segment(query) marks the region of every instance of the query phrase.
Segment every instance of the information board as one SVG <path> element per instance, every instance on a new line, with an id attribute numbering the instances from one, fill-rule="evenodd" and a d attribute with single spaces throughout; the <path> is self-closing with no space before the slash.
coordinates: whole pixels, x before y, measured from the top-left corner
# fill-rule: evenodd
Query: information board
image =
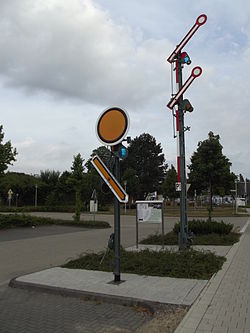
<path id="1" fill-rule="evenodd" d="M 152 201 L 136 201 L 137 213 L 137 221 L 140 223 L 146 222 L 149 223 L 162 223 L 163 215 L 162 217 L 163 202 L 154 200 Z"/>

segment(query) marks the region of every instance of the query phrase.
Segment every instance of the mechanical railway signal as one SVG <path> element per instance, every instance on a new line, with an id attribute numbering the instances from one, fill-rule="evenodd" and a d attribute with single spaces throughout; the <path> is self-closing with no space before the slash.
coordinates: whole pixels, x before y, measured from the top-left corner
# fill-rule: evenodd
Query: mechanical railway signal
<path id="1" fill-rule="evenodd" d="M 202 13 L 196 20 L 193 26 L 171 54 L 167 60 L 173 66 L 175 63 L 176 85 L 177 90 L 176 94 L 172 94 L 172 98 L 166 106 L 171 109 L 176 119 L 177 154 L 177 177 L 176 190 L 181 192 L 180 201 L 180 225 L 179 244 L 179 248 L 187 247 L 190 237 L 188 229 L 187 214 L 187 203 L 186 190 L 187 186 L 186 181 L 185 152 L 185 139 L 184 134 L 185 130 L 184 123 L 184 112 L 193 112 L 193 107 L 188 99 L 184 99 L 183 96 L 186 91 L 195 79 L 202 74 L 202 69 L 198 66 L 194 67 L 189 77 L 183 85 L 182 82 L 182 70 L 183 64 L 191 65 L 191 60 L 187 52 L 183 51 L 184 47 L 199 28 L 201 26 L 205 24 L 207 20 L 207 16 Z"/>

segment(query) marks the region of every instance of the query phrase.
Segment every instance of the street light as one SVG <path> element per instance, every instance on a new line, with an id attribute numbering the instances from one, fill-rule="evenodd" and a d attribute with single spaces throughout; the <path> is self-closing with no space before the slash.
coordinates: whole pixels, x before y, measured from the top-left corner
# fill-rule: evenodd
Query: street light
<path id="1" fill-rule="evenodd" d="M 238 207 L 237 196 L 238 196 L 237 189 L 238 185 L 237 187 L 238 181 L 238 177 L 235 181 L 235 212 L 237 216 L 238 211 Z"/>
<path id="2" fill-rule="evenodd" d="M 38 186 L 36 183 L 35 188 L 35 207 L 37 207 L 37 202 L 38 190 Z"/>

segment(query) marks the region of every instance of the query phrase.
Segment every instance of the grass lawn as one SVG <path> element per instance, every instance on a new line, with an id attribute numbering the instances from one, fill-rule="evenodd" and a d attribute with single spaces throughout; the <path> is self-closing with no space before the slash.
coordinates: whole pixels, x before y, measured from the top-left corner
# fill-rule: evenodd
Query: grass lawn
<path id="1" fill-rule="evenodd" d="M 146 250 L 138 252 L 133 252 L 127 251 L 121 248 L 120 257 L 120 269 L 122 273 L 132 273 L 141 275 L 183 278 L 206 279 L 210 279 L 213 274 L 220 270 L 223 264 L 226 259 L 209 252 L 203 252 L 191 250 L 175 252 L 164 250 L 157 252 Z M 114 256 L 113 251 L 109 251 L 104 258 L 104 259 L 100 265 L 104 252 L 88 254 L 84 255 L 78 259 L 70 261 L 62 267 L 74 269 L 82 269 L 104 271 L 112 272 Z"/>
<path id="2" fill-rule="evenodd" d="M 63 220 L 53 219 L 45 217 L 38 217 L 29 215 L 19 214 L 0 214 L 0 230 L 3 229 L 7 229 L 19 227 L 27 227 L 47 225 L 63 225 L 76 226 L 88 228 L 110 228 L 110 227 L 109 223 L 102 221 L 83 221 L 75 222 L 71 220 Z"/>

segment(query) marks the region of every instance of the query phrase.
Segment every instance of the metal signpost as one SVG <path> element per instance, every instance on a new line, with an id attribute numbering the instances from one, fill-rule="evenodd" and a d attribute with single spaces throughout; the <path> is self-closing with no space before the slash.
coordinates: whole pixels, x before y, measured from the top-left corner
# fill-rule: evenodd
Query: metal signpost
<path id="1" fill-rule="evenodd" d="M 89 210 L 90 208 L 90 213 L 93 213 L 94 220 L 95 222 L 95 217 L 96 213 L 98 210 L 98 202 L 96 193 L 96 189 L 94 189 L 91 196 L 90 205 Z"/>
<path id="2" fill-rule="evenodd" d="M 187 34 L 177 46 L 167 60 L 171 65 L 172 69 L 175 70 L 176 76 L 176 93 L 171 99 L 167 105 L 172 111 L 176 119 L 177 152 L 177 179 L 176 190 L 180 192 L 180 225 L 179 244 L 179 248 L 187 248 L 189 240 L 187 214 L 187 193 L 185 157 L 185 138 L 184 133 L 188 128 L 184 128 L 184 113 L 187 111 L 192 112 L 193 108 L 188 100 L 183 100 L 183 94 L 197 77 L 201 75 L 202 71 L 201 67 L 194 67 L 189 77 L 186 82 L 182 85 L 182 68 L 185 64 L 190 65 L 191 61 L 187 53 L 183 52 L 183 48 L 191 38 L 201 25 L 205 24 L 207 20 L 207 16 L 202 13 L 197 19 L 194 25 Z M 172 68 L 175 63 L 175 69 Z"/>
<path id="3" fill-rule="evenodd" d="M 8 198 L 9 208 L 11 205 L 11 203 L 13 192 L 10 188 L 8 191 Z"/>
<path id="4" fill-rule="evenodd" d="M 128 203 L 128 196 L 126 192 L 120 184 L 120 159 L 125 157 L 126 153 L 126 148 L 121 143 L 124 139 L 128 131 L 129 125 L 129 118 L 126 111 L 118 107 L 113 107 L 105 110 L 100 116 L 97 122 L 96 129 L 96 133 L 98 138 L 103 144 L 111 147 L 111 150 L 115 159 L 114 170 L 114 176 L 97 155 L 93 157 L 91 162 L 104 181 L 108 186 L 115 196 L 114 203 L 114 252 L 115 256 L 114 267 L 114 282 L 120 282 L 120 203 Z"/>

